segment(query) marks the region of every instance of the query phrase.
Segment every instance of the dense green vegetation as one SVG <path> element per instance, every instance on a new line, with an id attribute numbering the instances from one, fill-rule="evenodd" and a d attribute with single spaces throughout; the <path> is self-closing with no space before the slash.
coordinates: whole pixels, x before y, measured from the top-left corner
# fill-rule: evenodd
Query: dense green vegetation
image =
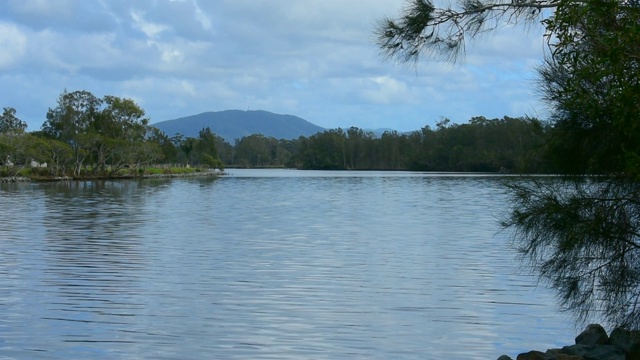
<path id="1" fill-rule="evenodd" d="M 545 161 L 543 157 L 544 145 L 550 129 L 541 121 L 529 117 L 492 119 L 475 117 L 462 124 L 451 123 L 449 119 L 443 119 L 433 128 L 427 126 L 418 131 L 401 134 L 395 131 L 388 131 L 379 136 L 355 127 L 347 129 L 332 129 L 309 136 L 291 140 L 277 139 L 258 134 L 242 137 L 232 145 L 215 135 L 215 148 L 225 167 L 258 168 L 281 167 L 304 169 L 337 170 L 400 170 L 423 171 L 538 173 L 551 171 L 553 164 Z M 172 139 L 183 139 L 179 134 Z M 183 154 L 189 154 L 189 149 L 184 149 Z"/>
<path id="2" fill-rule="evenodd" d="M 110 96 L 99 98 L 86 91 L 64 92 L 60 96 L 56 106 L 48 110 L 41 131 L 26 132 L 27 124 L 16 117 L 16 109 L 6 108 L 0 120 L 0 176 L 10 176 L 20 174 L 32 176 L 112 177 L 123 176 L 135 176 L 143 173 L 155 164 L 168 164 L 209 168 L 239 167 L 248 168 L 283 167 L 306 169 L 396 170 L 477 172 L 549 172 L 552 166 L 542 159 L 541 150 L 550 129 L 539 120 L 525 117 L 494 119 L 475 117 L 462 124 L 456 124 L 444 118 L 433 128 L 427 126 L 418 131 L 401 134 L 395 131 L 388 131 L 379 136 L 355 127 L 344 130 L 339 128 L 292 140 L 277 139 L 258 134 L 243 137 L 230 144 L 207 128 L 199 130 L 198 137 L 186 137 L 180 134 L 169 136 L 151 125 L 140 107 L 131 100 Z"/>
<path id="3" fill-rule="evenodd" d="M 390 130 L 379 136 L 355 127 L 344 130 L 339 128 L 292 140 L 277 139 L 258 134 L 242 137 L 233 146 L 207 128 L 201 130 L 197 138 L 176 134 L 170 137 L 148 123 L 143 110 L 131 100 L 109 96 L 99 99 L 84 90 L 70 93 L 64 92 L 58 100 L 58 106 L 48 111 L 47 118 L 40 131 L 26 133 L 26 124 L 15 116 L 15 109 L 7 108 L 0 122 L 0 157 L 3 175 L 13 175 L 32 162 L 47 163 L 47 169 L 37 168 L 32 171 L 44 175 L 91 177 L 135 175 L 134 169 L 141 171 L 155 164 L 169 164 L 197 166 L 210 168 L 239 167 L 247 168 L 286 167 L 304 169 L 399 170 L 477 172 L 544 172 L 551 170 L 551 165 L 544 162 L 540 153 L 549 129 L 541 121 L 527 117 L 494 119 L 475 117 L 462 124 L 451 123 L 449 119 L 443 119 L 433 128 L 427 126 L 418 131 L 402 134 Z"/>
<path id="4" fill-rule="evenodd" d="M 473 172 L 538 172 L 546 170 L 538 155 L 546 133 L 544 124 L 535 119 L 525 118 L 517 118 L 487 119 L 483 117 L 475 117 L 463 124 L 453 124 L 447 119 L 438 122 L 435 129 L 427 126 L 418 131 L 405 134 L 400 134 L 394 131 L 386 132 L 379 137 L 357 128 L 331 130 L 298 140 L 289 147 L 296 150 L 288 164 L 305 169 L 373 169 L 396 170 Z"/>
<path id="5" fill-rule="evenodd" d="M 519 250 L 523 260 L 556 290 L 562 306 L 575 314 L 578 320 L 601 321 L 612 325 L 640 329 L 640 92 L 640 2 L 621 0 L 488 0 L 460 1 L 457 8 L 449 6 L 439 7 L 427 0 L 408 0 L 400 18 L 382 20 L 377 29 L 379 47 L 391 58 L 402 62 L 415 61 L 422 55 L 434 55 L 453 60 L 463 52 L 465 41 L 504 25 L 539 22 L 545 27 L 545 39 L 550 50 L 538 70 L 539 80 L 537 86 L 552 114 L 546 127 L 541 157 L 543 166 L 566 177 L 518 179 L 506 184 L 511 196 L 511 210 L 502 223 L 511 233 L 514 247 Z"/>
<path id="6" fill-rule="evenodd" d="M 144 111 L 133 100 L 110 96 L 99 98 L 87 91 L 64 92 L 58 97 L 57 106 L 48 110 L 45 121 L 40 131 L 26 133 L 26 123 L 17 118 L 15 108 L 5 108 L 0 120 L 0 176 L 22 175 L 35 177 L 72 176 L 76 178 L 134 176 L 144 175 L 146 167 L 154 164 L 165 163 L 223 169 L 223 165 L 218 156 L 215 144 L 217 140 L 210 130 L 203 129 L 197 138 L 170 138 L 150 125 Z"/>

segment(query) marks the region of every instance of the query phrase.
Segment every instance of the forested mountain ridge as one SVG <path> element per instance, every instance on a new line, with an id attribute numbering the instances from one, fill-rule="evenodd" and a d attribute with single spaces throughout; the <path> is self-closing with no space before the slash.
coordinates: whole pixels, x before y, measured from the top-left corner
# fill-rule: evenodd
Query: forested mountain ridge
<path id="1" fill-rule="evenodd" d="M 159 122 L 152 124 L 170 137 L 178 133 L 188 137 L 197 137 L 200 130 L 208 127 L 216 134 L 232 144 L 238 139 L 255 134 L 260 134 L 278 139 L 293 139 L 303 136 L 310 136 L 325 130 L 325 129 L 297 116 L 277 114 L 260 110 L 227 110 L 216 112 L 208 112 L 176 119 Z"/>

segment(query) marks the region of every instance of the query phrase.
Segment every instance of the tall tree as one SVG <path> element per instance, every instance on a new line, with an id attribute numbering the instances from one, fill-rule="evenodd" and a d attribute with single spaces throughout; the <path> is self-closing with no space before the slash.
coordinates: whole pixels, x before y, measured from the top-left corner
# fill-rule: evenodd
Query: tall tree
<path id="1" fill-rule="evenodd" d="M 152 154 L 151 150 L 156 148 L 144 145 L 149 121 L 145 116 L 145 111 L 132 100 L 108 95 L 103 97 L 102 102 L 105 106 L 97 115 L 91 124 L 89 132 L 92 136 L 92 154 L 96 163 L 104 172 L 108 162 L 111 173 L 127 164 L 137 163 L 148 157 L 156 158 L 158 154 Z"/>
<path id="2" fill-rule="evenodd" d="M 235 149 L 235 163 L 248 167 L 262 167 L 281 166 L 289 161 L 290 154 L 278 140 L 272 137 L 268 137 L 261 134 L 253 134 L 236 140 Z"/>
<path id="3" fill-rule="evenodd" d="M 70 93 L 65 90 L 58 98 L 57 106 L 48 110 L 45 121 L 42 127 L 42 132 L 49 137 L 67 143 L 71 148 L 75 159 L 74 174 L 79 176 L 85 161 L 89 157 L 90 140 L 87 135 L 92 124 L 98 115 L 102 104 L 102 100 L 96 97 L 91 93 L 87 91 L 75 91 Z"/>
<path id="4" fill-rule="evenodd" d="M 42 127 L 42 131 L 48 136 L 68 142 L 72 142 L 78 134 L 86 133 L 98 114 L 103 101 L 96 97 L 91 93 L 87 91 L 76 91 L 69 93 L 65 89 L 58 99 L 56 107 L 48 110 L 45 121 Z"/>
<path id="5" fill-rule="evenodd" d="M 634 1 L 591 0 L 580 6 L 564 3 L 559 4 L 557 15 L 546 20 L 545 24 L 556 39 L 553 48 L 553 56 L 547 59 L 540 69 L 542 94 L 554 110 L 553 117 L 555 139 L 549 149 L 557 168 L 561 171 L 571 173 L 640 173 L 640 92 L 640 2 Z"/>
<path id="6" fill-rule="evenodd" d="M 224 166 L 218 155 L 216 144 L 216 138 L 215 134 L 211 131 L 209 127 L 200 130 L 199 133 L 198 140 L 196 144 L 196 149 L 198 156 L 198 164 L 209 166 L 210 168 L 223 170 Z"/>
<path id="7" fill-rule="evenodd" d="M 150 126 L 148 141 L 155 143 L 158 145 L 162 154 L 160 159 L 167 163 L 173 163 L 177 162 L 178 150 L 175 145 L 167 135 L 156 127 Z"/>
<path id="8" fill-rule="evenodd" d="M 0 115 L 0 134 L 5 133 L 14 132 L 20 133 L 24 132 L 27 128 L 27 123 L 23 121 L 16 117 L 16 110 L 11 107 L 5 107 L 3 111 L 2 115 Z"/>
<path id="9" fill-rule="evenodd" d="M 550 52 L 540 70 L 540 89 L 551 110 L 551 141 L 547 143 L 546 156 L 555 163 L 557 171 L 575 176 L 564 179 L 518 181 L 510 184 L 512 211 L 503 224 L 514 233 L 514 245 L 522 254 L 558 292 L 563 305 L 583 320 L 596 313 L 609 323 L 640 328 L 640 209 L 637 205 L 640 194 L 640 96 L 638 74 L 640 70 L 640 2 L 631 0 L 462 0 L 457 7 L 437 7 L 428 0 L 411 0 L 400 18 L 382 20 L 376 31 L 380 48 L 391 58 L 403 62 L 417 61 L 422 54 L 454 60 L 464 51 L 465 41 L 504 24 L 542 22 Z M 588 176 L 595 173 L 605 176 L 594 179 Z"/>
<path id="10" fill-rule="evenodd" d="M 640 328 L 640 217 L 640 98 L 640 3 L 633 1 L 592 0 L 581 4 L 560 3 L 555 15 L 546 21 L 546 26 L 554 35 L 553 54 L 540 69 L 542 92 L 553 110 L 551 139 L 546 152 L 559 172 L 577 175 L 561 182 L 546 183 L 531 180 L 526 184 L 512 184 L 514 212 L 505 224 L 510 225 L 516 235 L 516 244 L 525 258 L 533 264 L 558 292 L 563 305 L 585 320 L 595 315 L 614 325 Z M 599 174 L 595 178 L 584 174 Z"/>
<path id="11" fill-rule="evenodd" d="M 9 107 L 5 107 L 3 113 L 0 117 L 0 164 L 4 165 L 4 171 L 5 175 L 12 175 L 19 170 L 19 167 L 14 167 L 14 163 L 24 162 L 25 160 L 20 157 L 24 154 L 24 148 L 26 144 L 24 131 L 26 130 L 28 124 L 16 117 L 16 109 Z"/>

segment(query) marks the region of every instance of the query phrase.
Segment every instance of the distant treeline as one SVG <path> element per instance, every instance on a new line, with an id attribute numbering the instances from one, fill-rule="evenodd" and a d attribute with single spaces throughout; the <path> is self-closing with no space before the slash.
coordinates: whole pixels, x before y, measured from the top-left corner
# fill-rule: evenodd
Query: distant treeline
<path id="1" fill-rule="evenodd" d="M 257 134 L 237 139 L 233 146 L 207 128 L 201 130 L 196 138 L 176 134 L 171 137 L 149 124 L 144 111 L 132 100 L 109 96 L 98 98 L 86 91 L 65 92 L 60 95 L 56 108 L 50 108 L 40 131 L 26 132 L 26 123 L 16 117 L 15 109 L 6 107 L 0 118 L 0 176 L 10 176 L 29 171 L 44 176 L 67 176 L 82 177 L 131 175 L 131 168 L 141 172 L 146 168 L 158 164 L 176 164 L 213 168 L 237 167 L 252 168 L 279 167 L 331 170 L 396 170 L 474 172 L 509 172 L 542 173 L 554 171 L 547 146 L 558 142 L 551 141 L 552 129 L 539 120 L 530 117 L 491 119 L 476 116 L 463 124 L 456 124 L 445 118 L 433 128 L 428 126 L 410 133 L 386 132 L 379 137 L 356 127 L 329 130 L 310 136 L 291 140 L 277 139 Z"/>
<path id="2" fill-rule="evenodd" d="M 340 128 L 325 131 L 309 137 L 302 137 L 292 140 L 281 140 L 260 135 L 251 135 L 237 140 L 233 146 L 216 136 L 216 148 L 221 161 L 228 167 L 258 168 L 263 167 L 284 167 L 304 169 L 392 170 L 471 172 L 514 172 L 541 173 L 553 171 L 552 165 L 545 160 L 544 144 L 549 130 L 542 121 L 530 117 L 491 119 L 476 116 L 464 124 L 455 124 L 446 119 L 438 122 L 435 128 L 427 126 L 418 131 L 402 134 L 391 130 L 379 136 L 355 127 L 344 130 Z"/>

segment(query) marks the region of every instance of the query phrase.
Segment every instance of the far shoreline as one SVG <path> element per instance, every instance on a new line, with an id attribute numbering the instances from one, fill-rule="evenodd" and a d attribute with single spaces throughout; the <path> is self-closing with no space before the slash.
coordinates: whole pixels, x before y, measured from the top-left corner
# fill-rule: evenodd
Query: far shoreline
<path id="1" fill-rule="evenodd" d="M 66 176 L 35 176 L 31 177 L 25 176 L 16 176 L 0 177 L 0 183 L 20 183 L 37 182 L 41 183 L 50 182 L 79 181 L 95 181 L 118 180 L 137 180 L 152 179 L 175 178 L 208 177 L 218 177 L 227 174 L 221 170 L 208 170 L 206 171 L 197 171 L 186 173 L 172 173 L 150 174 L 139 175 L 107 176 L 70 177 Z"/>

